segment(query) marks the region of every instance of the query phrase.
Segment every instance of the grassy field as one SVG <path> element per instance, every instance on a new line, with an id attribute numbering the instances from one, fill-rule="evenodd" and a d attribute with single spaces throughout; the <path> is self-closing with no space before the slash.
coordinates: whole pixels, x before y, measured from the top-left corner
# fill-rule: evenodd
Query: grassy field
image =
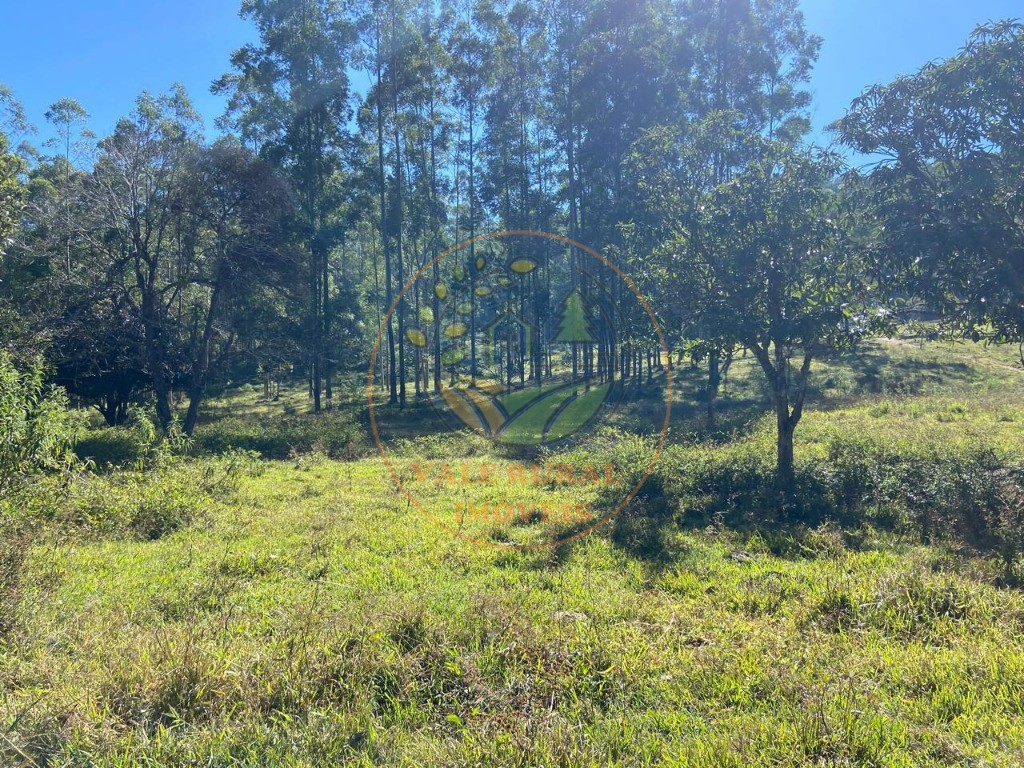
<path id="1" fill-rule="evenodd" d="M 359 390 L 325 419 L 313 420 L 301 391 L 261 405 L 257 389 L 234 391 L 215 403 L 196 438 L 197 457 L 84 474 L 64 490 L 60 506 L 25 509 L 31 527 L 20 580 L 7 597 L 8 621 L 0 621 L 0 765 L 73 766 L 640 766 L 1019 766 L 1024 764 L 1024 596 L 1019 587 L 1015 520 L 1005 514 L 986 536 L 967 537 L 972 506 L 1024 463 L 1024 374 L 1010 349 L 885 340 L 818 369 L 810 410 L 796 432 L 801 479 L 811 500 L 798 519 L 774 520 L 758 506 L 772 451 L 763 388 L 746 358 L 732 366 L 716 430 L 702 425 L 698 372 L 684 367 L 678 373 L 671 446 L 643 494 L 608 526 L 570 545 L 524 552 L 501 545 L 528 540 L 544 522 L 516 521 L 485 532 L 491 546 L 468 543 L 424 518 L 395 487 L 369 440 Z M 396 462 L 403 473 L 424 457 L 480 464 L 492 457 L 484 439 L 414 435 Z M 652 404 L 642 398 L 617 413 L 618 427 L 651 433 Z M 650 444 L 611 437 L 599 443 L 626 466 Z M 554 490 L 524 489 L 524 504 L 540 503 Z M 216 455 L 233 444 L 263 455 Z M 1004 511 L 1018 499 L 1003 494 L 992 503 Z M 94 453 L 113 438 L 95 435 Z"/>

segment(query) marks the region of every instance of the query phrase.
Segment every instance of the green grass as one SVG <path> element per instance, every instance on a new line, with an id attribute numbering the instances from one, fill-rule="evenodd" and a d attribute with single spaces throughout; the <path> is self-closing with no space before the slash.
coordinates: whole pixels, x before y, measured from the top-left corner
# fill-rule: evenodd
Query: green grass
<path id="1" fill-rule="evenodd" d="M 510 520 L 473 531 L 494 546 L 469 543 L 430 521 L 397 490 L 380 460 L 355 444 L 353 460 L 337 461 L 318 448 L 248 466 L 210 496 L 187 493 L 200 479 L 224 471 L 222 459 L 187 460 L 179 476 L 86 475 L 64 506 L 72 512 L 85 497 L 99 510 L 106 495 L 134 515 L 127 484 L 140 483 L 143 498 L 167 501 L 180 520 L 151 541 L 131 527 L 100 525 L 67 515 L 38 529 L 27 557 L 13 624 L 0 639 L 0 765 L 95 766 L 424 766 L 533 765 L 818 766 L 1018 766 L 1024 763 L 1024 594 L 1007 579 L 998 554 L 938 535 L 926 544 L 910 520 L 883 525 L 880 518 L 780 524 L 730 515 L 695 516 L 695 510 L 755 509 L 734 494 L 763 475 L 772 440 L 756 372 L 742 359 L 732 370 L 721 421 L 739 430 L 727 439 L 692 441 L 702 431 L 698 376 L 680 372 L 671 444 L 647 493 L 608 526 L 571 545 L 525 552 L 500 545 L 541 538 L 548 523 Z M 813 404 L 797 432 L 797 456 L 808 477 L 841 486 L 833 475 L 845 467 L 907 471 L 930 461 L 966 462 L 976 449 L 992 448 L 1001 466 L 1024 465 L 1024 377 L 1008 350 L 885 342 L 867 346 L 860 357 L 817 368 Z M 215 403 L 207 434 L 246 436 L 242 425 L 308 418 L 301 393 L 280 404 L 258 404 L 252 392 L 236 392 Z M 479 466 L 493 460 L 486 441 L 453 436 L 409 442 L 393 461 L 407 480 L 424 457 Z M 645 442 L 617 438 L 601 445 L 628 465 L 642 463 Z M 519 491 L 524 507 L 581 491 L 528 485 Z M 651 405 L 640 400 L 619 410 L 621 423 L 642 423 Z M 359 424 L 358 397 L 332 418 Z M 458 526 L 441 508 L 445 493 L 439 488 L 429 511 Z M 900 493 L 920 480 L 892 474 Z M 471 491 L 482 504 L 493 491 L 481 486 Z"/>

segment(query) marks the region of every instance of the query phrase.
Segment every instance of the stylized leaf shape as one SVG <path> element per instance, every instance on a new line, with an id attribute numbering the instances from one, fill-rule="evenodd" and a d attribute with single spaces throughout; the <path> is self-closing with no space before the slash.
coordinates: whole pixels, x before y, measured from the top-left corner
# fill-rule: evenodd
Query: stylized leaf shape
<path id="1" fill-rule="evenodd" d="M 537 390 L 537 397 L 532 403 L 518 409 L 499 434 L 502 442 L 517 445 L 533 445 L 558 441 L 581 429 L 599 412 L 611 389 L 611 385 L 607 383 L 587 389 L 581 384 L 571 385 L 554 389 Z"/>
<path id="2" fill-rule="evenodd" d="M 406 329 L 406 339 L 413 345 L 420 348 L 425 348 L 427 345 L 427 337 L 421 330 L 414 328 Z"/>
<path id="3" fill-rule="evenodd" d="M 582 392 L 559 413 L 549 425 L 545 438 L 545 442 L 553 442 L 573 434 L 587 424 L 599 411 L 606 399 L 611 385 L 606 383 L 593 388 L 587 392 Z"/>
<path id="4" fill-rule="evenodd" d="M 473 430 L 483 433 L 487 431 L 485 426 L 470 403 L 460 391 L 451 389 L 447 387 L 443 389 L 443 396 L 446 403 L 455 415 L 465 424 Z"/>
<path id="5" fill-rule="evenodd" d="M 509 266 L 512 271 L 521 274 L 528 274 L 536 269 L 538 265 L 533 259 L 519 259 L 512 262 Z"/>

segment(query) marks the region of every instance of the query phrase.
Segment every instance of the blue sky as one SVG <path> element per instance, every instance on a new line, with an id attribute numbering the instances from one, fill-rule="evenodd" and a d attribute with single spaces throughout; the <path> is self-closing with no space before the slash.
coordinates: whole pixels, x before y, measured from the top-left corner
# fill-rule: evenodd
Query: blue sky
<path id="1" fill-rule="evenodd" d="M 208 93 L 211 81 L 228 69 L 230 52 L 255 36 L 252 26 L 237 17 L 239 0 L 0 0 L 0 24 L 9 31 L 0 50 L 0 81 L 10 87 L 26 109 L 29 119 L 42 129 L 47 106 L 63 96 L 78 99 L 92 115 L 91 128 L 100 135 L 110 131 L 118 118 L 129 111 L 136 96 L 144 89 L 163 92 L 175 81 L 183 82 L 210 127 L 223 110 L 223 100 Z M 809 30 L 825 38 L 811 87 L 815 97 L 812 113 L 816 140 L 827 141 L 820 129 L 843 114 L 847 105 L 865 86 L 911 72 L 927 61 L 954 54 L 975 26 L 986 21 L 1024 15 L 1021 0 L 802 0 Z M 33 138 L 40 144 L 45 133 Z"/>

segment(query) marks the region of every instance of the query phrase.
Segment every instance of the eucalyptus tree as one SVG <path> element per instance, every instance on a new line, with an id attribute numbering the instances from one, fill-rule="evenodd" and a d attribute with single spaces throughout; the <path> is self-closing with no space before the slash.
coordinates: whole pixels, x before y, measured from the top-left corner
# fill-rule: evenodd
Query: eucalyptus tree
<path id="1" fill-rule="evenodd" d="M 341 152 L 350 141 L 347 129 L 350 112 L 349 72 L 355 39 L 355 27 L 345 6 L 337 0 L 243 0 L 241 13 L 258 27 L 260 44 L 241 47 L 232 56 L 234 71 L 215 82 L 214 91 L 230 95 L 227 122 L 258 147 L 260 155 L 284 169 L 299 199 L 299 228 L 307 256 L 310 391 L 316 411 L 320 411 L 324 361 L 324 285 L 329 279 L 329 258 L 339 236 L 325 223 L 339 201 L 333 193 L 332 176 L 342 171 Z"/>
<path id="2" fill-rule="evenodd" d="M 478 173 L 483 110 L 489 88 L 488 67 L 490 49 L 479 25 L 475 22 L 473 5 L 468 3 L 460 8 L 446 46 L 454 54 L 450 62 L 454 99 L 459 127 L 459 159 L 455 173 L 460 178 L 464 167 L 467 208 L 467 222 L 456 221 L 456 239 L 462 239 L 459 230 L 468 230 L 470 264 L 476 263 L 476 239 L 481 218 Z M 470 340 L 470 369 L 472 377 L 476 375 L 478 363 L 476 336 L 476 298 L 470 289 L 471 319 Z"/>
<path id="3" fill-rule="evenodd" d="M 23 159 L 11 152 L 7 135 L 0 128 L 0 345 L 8 348 L 19 338 L 23 337 L 24 318 L 19 306 L 21 298 L 12 292 L 12 285 L 8 275 L 10 267 L 6 254 L 14 243 L 20 227 L 25 201 L 26 191 L 23 179 L 24 165 Z M 3 91 L 0 85 L 0 103 L 3 98 Z"/>
<path id="4" fill-rule="evenodd" d="M 22 159 L 12 151 L 11 138 L 15 132 L 25 132 L 28 127 L 22 107 L 7 87 L 0 83 L 0 130 L 0 258 L 11 243 L 13 235 L 17 229 L 19 214 L 23 200 L 24 190 L 21 178 L 24 168 Z"/>
<path id="5" fill-rule="evenodd" d="M 57 136 L 47 142 L 48 146 L 64 151 L 60 159 L 63 172 L 63 181 L 60 194 L 64 218 L 63 224 L 65 239 L 66 272 L 69 276 L 72 270 L 71 257 L 74 221 L 71 209 L 73 166 L 73 157 L 77 160 L 88 150 L 87 141 L 96 137 L 86 126 L 89 115 L 82 105 L 74 99 L 64 98 L 50 106 L 45 116 L 57 132 Z"/>
<path id="6" fill-rule="evenodd" d="M 482 3 L 477 6 L 477 19 L 490 53 L 488 87 L 484 97 L 483 132 L 479 143 L 483 163 L 480 190 L 480 201 L 489 208 L 502 230 L 548 230 L 552 227 L 551 211 L 540 194 L 541 174 L 545 172 L 544 146 L 538 141 L 539 127 L 546 117 L 544 73 L 549 53 L 546 20 L 541 11 L 526 2 Z M 508 308 L 524 321 L 532 316 L 532 325 L 540 329 L 542 321 L 537 312 L 541 304 L 537 296 L 539 275 L 532 273 L 509 287 Z M 525 258 L 537 263 L 545 263 L 544 255 L 551 242 L 540 238 L 530 237 L 505 239 L 506 252 L 503 256 L 508 263 Z M 535 354 L 527 360 L 526 331 L 521 327 L 515 354 L 508 353 L 506 381 L 511 381 L 513 368 L 519 371 L 520 380 L 524 385 L 530 367 L 530 378 L 540 383 L 537 359 Z"/>
<path id="7" fill-rule="evenodd" d="M 793 143 L 802 138 L 810 128 L 806 113 L 812 97 L 805 88 L 820 50 L 821 38 L 808 33 L 798 0 L 687 0 L 685 13 L 693 48 L 689 97 L 691 114 L 702 117 L 713 111 L 730 111 L 736 114 L 740 127 L 769 139 Z M 727 178 L 730 168 L 723 163 L 716 173 L 721 178 Z"/>
<path id="8" fill-rule="evenodd" d="M 10 152 L 7 137 L 0 133 L 0 258 L 11 243 L 18 226 L 19 214 L 24 196 L 24 187 L 20 178 L 23 168 L 22 159 Z"/>
<path id="9" fill-rule="evenodd" d="M 835 127 L 842 142 L 873 159 L 875 167 L 867 179 L 878 229 L 878 244 L 881 266 L 904 295 L 917 295 L 942 312 L 948 330 L 976 338 L 1018 343 L 1024 364 L 1024 195 L 1021 183 L 1024 173 L 1024 24 L 1002 22 L 979 27 L 957 55 L 886 85 L 868 88 Z"/>
<path id="10" fill-rule="evenodd" d="M 382 379 L 386 378 L 390 403 L 398 403 L 397 356 L 393 317 L 389 311 L 393 301 L 394 290 L 392 244 L 389 228 L 388 183 L 386 152 L 386 129 L 388 105 L 385 89 L 386 48 L 387 44 L 385 23 L 381 0 L 368 0 L 364 4 L 357 6 L 356 13 L 359 44 L 354 61 L 370 76 L 370 84 L 358 114 L 360 133 L 373 133 L 375 140 L 374 179 L 377 202 L 376 241 L 373 245 L 375 274 L 375 300 L 387 350 L 382 362 Z M 380 295 L 380 277 L 377 256 L 378 249 L 383 257 L 383 302 Z M 366 164 L 371 165 L 367 156 Z"/>
<path id="11" fill-rule="evenodd" d="M 357 6 L 356 14 L 361 46 L 357 59 L 371 80 L 361 112 L 364 120 L 372 119 L 376 150 L 376 182 L 379 240 L 384 255 L 384 303 L 389 310 L 399 289 L 405 286 L 405 221 L 407 174 L 406 146 L 410 117 L 411 94 L 416 84 L 418 54 L 423 44 L 421 32 L 413 22 L 413 7 L 409 0 L 367 0 Z M 406 399 L 406 363 L 403 339 L 407 306 L 406 297 L 402 293 L 393 312 L 386 312 L 384 334 L 386 340 L 389 400 L 404 407 Z"/>
<path id="12" fill-rule="evenodd" d="M 448 242 L 448 203 L 452 184 L 447 174 L 457 126 L 451 104 L 453 97 L 451 71 L 452 53 L 444 46 L 455 22 L 453 8 L 437 9 L 431 1 L 417 3 L 413 10 L 413 22 L 418 32 L 415 46 L 409 52 L 410 85 L 407 92 L 408 123 L 406 132 L 405 177 L 408 182 L 408 199 L 409 251 L 413 257 L 412 268 L 417 270 L 432 261 L 431 272 L 435 285 L 441 280 L 441 266 L 436 259 Z M 414 317 L 425 323 L 432 316 L 434 344 L 430 350 L 414 349 L 417 361 L 416 391 L 418 395 L 425 387 L 440 391 L 442 377 L 440 315 L 440 301 L 435 293 L 422 291 L 425 281 L 417 281 L 414 287 Z"/>

